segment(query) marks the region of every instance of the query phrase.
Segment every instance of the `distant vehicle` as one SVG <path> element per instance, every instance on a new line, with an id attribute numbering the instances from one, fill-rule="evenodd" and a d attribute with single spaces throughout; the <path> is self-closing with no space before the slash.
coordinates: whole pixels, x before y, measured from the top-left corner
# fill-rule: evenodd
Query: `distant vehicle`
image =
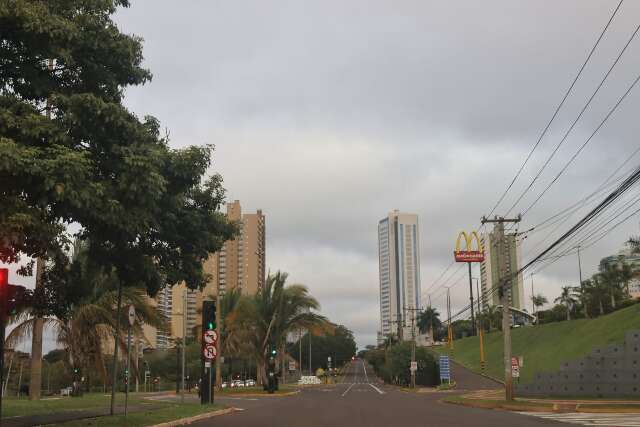
<path id="1" fill-rule="evenodd" d="M 222 382 L 221 386 L 222 388 L 226 388 L 229 387 L 229 383 L 225 382 Z"/>
<path id="2" fill-rule="evenodd" d="M 246 386 L 249 387 L 256 386 L 256 381 L 252 379 L 249 379 L 245 381 Z"/>

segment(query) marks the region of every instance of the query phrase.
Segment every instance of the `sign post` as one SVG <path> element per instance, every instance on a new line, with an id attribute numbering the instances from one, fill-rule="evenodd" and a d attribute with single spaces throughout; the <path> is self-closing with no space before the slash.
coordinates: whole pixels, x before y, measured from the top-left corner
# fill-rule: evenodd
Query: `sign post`
<path id="1" fill-rule="evenodd" d="M 413 373 L 417 371 L 417 361 L 411 361 L 410 364 L 410 371 Z"/>
<path id="2" fill-rule="evenodd" d="M 518 382 L 519 381 L 520 373 L 520 362 L 518 357 L 512 357 L 511 362 L 511 369 L 512 377 L 514 378 L 518 378 Z"/>
<path id="3" fill-rule="evenodd" d="M 125 374 L 125 403 L 124 414 L 126 418 L 128 411 L 129 378 L 130 361 L 131 335 L 131 328 L 135 322 L 135 318 L 136 314 L 134 305 L 129 305 L 128 310 L 128 320 L 129 324 L 127 336 L 127 358 Z"/>
<path id="4" fill-rule="evenodd" d="M 450 360 L 448 355 L 440 355 L 439 361 L 440 371 L 440 379 L 442 383 L 444 379 L 445 380 L 446 380 L 450 385 L 451 381 Z"/>

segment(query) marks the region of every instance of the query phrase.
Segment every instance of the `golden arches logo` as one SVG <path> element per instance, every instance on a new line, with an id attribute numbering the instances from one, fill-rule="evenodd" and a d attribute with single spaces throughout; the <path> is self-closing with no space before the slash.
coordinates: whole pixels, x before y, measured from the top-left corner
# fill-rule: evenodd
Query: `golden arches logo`
<path id="1" fill-rule="evenodd" d="M 482 262 L 484 259 L 484 253 L 481 240 L 476 231 L 469 232 L 461 231 L 457 237 L 454 255 L 456 262 Z M 463 240 L 465 244 L 464 249 L 461 248 L 461 243 Z M 473 247 L 474 239 L 476 244 L 475 248 Z"/>

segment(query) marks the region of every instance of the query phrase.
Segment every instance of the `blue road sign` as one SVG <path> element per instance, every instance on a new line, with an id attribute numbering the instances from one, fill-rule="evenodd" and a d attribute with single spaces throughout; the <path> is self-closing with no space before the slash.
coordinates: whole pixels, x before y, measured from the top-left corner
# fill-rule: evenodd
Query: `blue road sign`
<path id="1" fill-rule="evenodd" d="M 449 356 L 445 355 L 441 355 L 439 359 L 440 371 L 440 377 L 441 381 L 446 380 L 450 382 L 451 378 L 450 365 Z"/>

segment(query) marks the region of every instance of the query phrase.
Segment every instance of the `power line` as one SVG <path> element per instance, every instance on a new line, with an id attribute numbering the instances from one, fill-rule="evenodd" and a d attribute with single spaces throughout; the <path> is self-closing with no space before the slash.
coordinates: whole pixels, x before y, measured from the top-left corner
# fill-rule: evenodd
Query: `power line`
<path id="1" fill-rule="evenodd" d="M 520 195 L 514 203 L 509 209 L 506 214 L 507 215 L 513 210 L 535 183 L 549 164 L 559 149 L 572 131 L 604 84 L 607 79 L 618 63 L 637 33 L 640 29 L 640 25 L 638 25 L 610 67 L 605 75 L 579 113 L 561 139 L 542 166 L 538 171 L 525 190 Z M 600 125 L 587 141 L 588 142 L 610 116 L 612 112 L 610 112 Z M 621 101 L 627 95 L 625 94 L 614 108 L 614 112 Z M 530 206 L 525 212 L 529 210 L 533 206 Z M 533 203 L 536 203 L 542 195 Z M 635 81 L 634 83 L 631 87 L 635 86 Z M 579 151 L 584 147 L 585 143 Z M 548 187 L 543 193 L 547 191 Z M 562 172 L 567 168 L 565 167 Z M 553 182 L 558 178 L 556 177 Z"/>
<path id="2" fill-rule="evenodd" d="M 607 23 L 603 29 L 578 72 L 563 97 L 561 101 L 556 108 L 552 116 L 549 120 L 522 164 L 512 180 L 498 200 L 488 215 L 490 217 L 495 211 L 512 187 L 522 172 L 528 162 L 546 134 L 575 85 L 592 56 L 622 4 L 624 0 L 620 0 L 610 17 Z"/>
<path id="3" fill-rule="evenodd" d="M 613 107 L 589 137 L 574 154 L 560 171 L 537 198 L 527 207 L 523 213 L 524 216 L 544 195 L 555 183 L 566 170 L 573 162 L 591 140 L 597 133 L 610 117 L 617 109 L 622 102 L 628 95 L 640 79 L 640 74 L 639 74 L 623 95 L 619 99 Z M 636 32 L 640 27 L 638 25 Z"/>

